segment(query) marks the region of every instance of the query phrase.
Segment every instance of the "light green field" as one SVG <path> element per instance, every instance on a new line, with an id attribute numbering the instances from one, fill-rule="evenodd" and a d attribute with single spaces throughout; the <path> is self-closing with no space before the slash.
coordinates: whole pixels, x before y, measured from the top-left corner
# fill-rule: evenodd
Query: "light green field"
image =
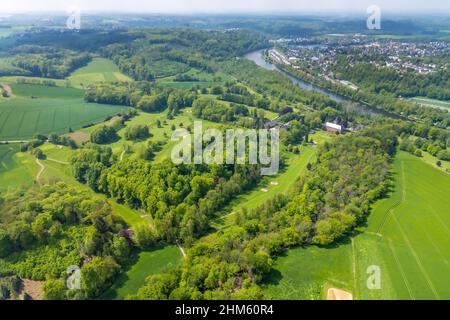
<path id="1" fill-rule="evenodd" d="M 395 188 L 389 197 L 376 203 L 365 227 L 361 228 L 358 235 L 351 240 L 347 240 L 336 248 L 320 248 L 314 247 L 290 250 L 286 256 L 277 259 L 274 270 L 269 278 L 265 290 L 267 295 L 276 298 L 290 297 L 294 299 L 304 299 L 313 296 L 324 298 L 329 287 L 335 287 L 352 292 L 355 299 L 450 299 L 450 263 L 450 244 L 448 240 L 450 235 L 450 176 L 434 168 L 419 158 L 400 151 L 393 165 Z M 381 290 L 369 290 L 366 285 L 368 277 L 367 268 L 373 265 L 379 266 L 381 273 Z"/>
<path id="2" fill-rule="evenodd" d="M 74 88 L 54 87 L 48 87 L 36 85 L 20 84 L 12 84 L 12 89 L 15 96 L 14 98 L 0 100 L 0 140 L 9 140 L 9 141 L 30 139 L 38 133 L 43 134 L 55 133 L 59 134 L 68 133 L 70 128 L 74 130 L 78 129 L 85 125 L 102 121 L 106 118 L 115 114 L 125 111 L 128 107 L 86 103 L 83 99 L 83 91 Z"/>
<path id="3" fill-rule="evenodd" d="M 420 104 L 421 105 L 433 107 L 435 108 L 450 109 L 450 102 L 432 99 L 421 97 L 416 97 L 412 99 L 412 100 Z"/>
<path id="4" fill-rule="evenodd" d="M 27 26 L 14 26 L 12 27 L 0 27 L 0 38 L 8 37 L 10 35 L 16 32 L 22 32 L 28 28 Z"/>
<path id="5" fill-rule="evenodd" d="M 28 81 L 34 81 L 42 83 L 44 81 L 50 81 L 54 82 L 56 86 L 61 87 L 66 87 L 67 83 L 66 80 L 62 79 L 55 79 L 49 78 L 22 76 L 3 76 L 1 77 L 0 78 L 0 82 L 5 82 L 10 84 L 11 85 L 15 84 L 23 80 Z M 1 58 L 0 60 L 0 67 L 1 65 Z"/>
<path id="6" fill-rule="evenodd" d="M 34 182 L 34 178 L 38 171 L 38 167 L 34 162 L 34 158 L 28 155 L 19 152 L 20 148 L 20 144 L 0 144 L 0 192 L 11 188 L 15 188 L 23 186 L 31 186 Z"/>
<path id="7" fill-rule="evenodd" d="M 132 82 L 133 80 L 129 77 L 123 74 L 115 64 L 110 60 L 102 58 L 94 58 L 88 65 L 75 71 L 68 79 L 71 85 L 79 88 L 87 86 L 95 83 L 104 82 Z"/>
<path id="8" fill-rule="evenodd" d="M 168 246 L 162 249 L 157 249 L 153 251 L 139 253 L 137 262 L 128 270 L 118 278 L 114 286 L 102 296 L 102 299 L 112 300 L 113 299 L 124 299 L 127 295 L 136 294 L 139 288 L 145 284 L 145 279 L 151 275 L 163 272 L 167 268 L 173 267 L 181 263 L 182 256 L 179 250 L 176 246 Z"/>

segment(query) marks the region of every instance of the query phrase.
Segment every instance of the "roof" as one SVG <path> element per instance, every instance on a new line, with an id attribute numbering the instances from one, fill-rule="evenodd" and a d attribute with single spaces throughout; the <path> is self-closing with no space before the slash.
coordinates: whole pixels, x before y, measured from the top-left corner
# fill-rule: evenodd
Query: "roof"
<path id="1" fill-rule="evenodd" d="M 342 126 L 334 123 L 328 122 L 326 122 L 326 127 L 332 128 L 338 130 L 342 130 Z"/>

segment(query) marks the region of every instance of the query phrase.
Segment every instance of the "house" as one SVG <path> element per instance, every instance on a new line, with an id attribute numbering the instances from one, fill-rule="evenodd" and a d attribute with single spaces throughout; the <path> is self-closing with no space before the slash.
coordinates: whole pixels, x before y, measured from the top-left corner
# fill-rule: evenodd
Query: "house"
<path id="1" fill-rule="evenodd" d="M 343 127 L 340 125 L 334 123 L 328 122 L 326 122 L 325 127 L 328 133 L 337 134 L 341 134 L 343 131 Z"/>
<path id="2" fill-rule="evenodd" d="M 286 107 L 281 110 L 280 109 L 279 116 L 281 116 L 292 113 L 294 111 L 293 107 L 288 106 Z"/>
<path id="3" fill-rule="evenodd" d="M 275 119 L 275 120 L 270 121 L 266 123 L 265 122 L 265 126 L 264 124 L 265 129 L 270 129 L 284 125 L 283 124 L 283 123 Z"/>

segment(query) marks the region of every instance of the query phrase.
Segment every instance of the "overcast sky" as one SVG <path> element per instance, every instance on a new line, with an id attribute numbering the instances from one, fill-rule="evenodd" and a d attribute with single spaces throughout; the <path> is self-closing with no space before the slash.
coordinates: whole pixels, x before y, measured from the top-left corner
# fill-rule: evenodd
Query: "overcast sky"
<path id="1" fill-rule="evenodd" d="M 0 13 L 39 11 L 43 12 L 67 11 L 69 7 L 78 6 L 83 12 L 96 11 L 142 12 L 163 13 L 250 13 L 296 13 L 327 12 L 360 12 L 365 13 L 366 8 L 373 4 L 378 5 L 384 12 L 403 13 L 433 13 L 450 14 L 450 0 L 0 0 Z"/>

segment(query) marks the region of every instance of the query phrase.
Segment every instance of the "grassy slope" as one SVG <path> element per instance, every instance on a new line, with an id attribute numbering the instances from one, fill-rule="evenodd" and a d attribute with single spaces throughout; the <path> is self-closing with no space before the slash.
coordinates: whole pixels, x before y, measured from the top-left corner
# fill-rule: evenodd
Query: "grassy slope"
<path id="1" fill-rule="evenodd" d="M 382 234 L 383 242 L 377 247 L 382 255 L 380 267 L 385 263 L 386 267 L 384 271 L 388 274 L 391 284 L 386 280 L 387 290 L 391 285 L 397 295 L 393 296 L 383 290 L 378 294 L 365 290 L 361 292 L 362 298 L 378 296 L 385 298 L 416 299 L 450 299 L 450 290 L 447 285 L 450 281 L 449 265 L 450 257 L 450 244 L 449 240 L 450 230 L 450 176 L 426 164 L 420 159 L 406 153 L 400 152 L 396 160 L 394 166 L 396 185 L 395 191 L 389 199 L 382 200 L 375 209 L 368 223 L 368 231 Z"/>
<path id="2" fill-rule="evenodd" d="M 450 109 L 450 102 L 446 101 L 442 101 L 423 97 L 416 97 L 412 99 L 412 100 L 420 104 L 422 104 L 426 106 L 438 107 L 443 108 Z"/>
<path id="3" fill-rule="evenodd" d="M 176 246 L 168 246 L 161 249 L 157 249 L 153 251 L 143 252 L 139 252 L 137 262 L 129 269 L 118 278 L 114 286 L 103 295 L 101 299 L 122 299 L 131 294 L 136 294 L 138 289 L 144 285 L 147 277 L 154 274 L 160 273 L 166 269 L 177 265 L 181 262 L 182 256 L 179 250 Z"/>
<path id="4" fill-rule="evenodd" d="M 376 203 L 365 227 L 360 229 L 360 234 L 334 248 L 327 249 L 314 247 L 290 250 L 287 256 L 277 259 L 274 270 L 265 289 L 267 295 L 281 299 L 285 293 L 291 298 L 324 297 L 327 287 L 334 286 L 351 291 L 357 299 L 450 299 L 450 291 L 447 285 L 450 280 L 449 266 L 450 256 L 449 230 L 450 222 L 450 176 L 430 166 L 420 159 L 400 151 L 393 166 L 395 184 L 395 188 L 389 197 Z M 368 277 L 367 268 L 372 265 L 378 265 L 381 270 L 381 290 L 367 290 L 366 283 Z"/>
<path id="5" fill-rule="evenodd" d="M 34 178 L 38 172 L 38 168 L 33 157 L 27 154 L 19 153 L 20 149 L 19 144 L 0 144 L 0 191 L 23 186 L 31 186 L 34 182 Z"/>
<path id="6" fill-rule="evenodd" d="M 68 79 L 72 86 L 79 87 L 90 85 L 99 82 L 129 82 L 134 81 L 129 77 L 120 72 L 119 68 L 110 60 L 96 57 L 88 65 L 75 71 Z"/>

